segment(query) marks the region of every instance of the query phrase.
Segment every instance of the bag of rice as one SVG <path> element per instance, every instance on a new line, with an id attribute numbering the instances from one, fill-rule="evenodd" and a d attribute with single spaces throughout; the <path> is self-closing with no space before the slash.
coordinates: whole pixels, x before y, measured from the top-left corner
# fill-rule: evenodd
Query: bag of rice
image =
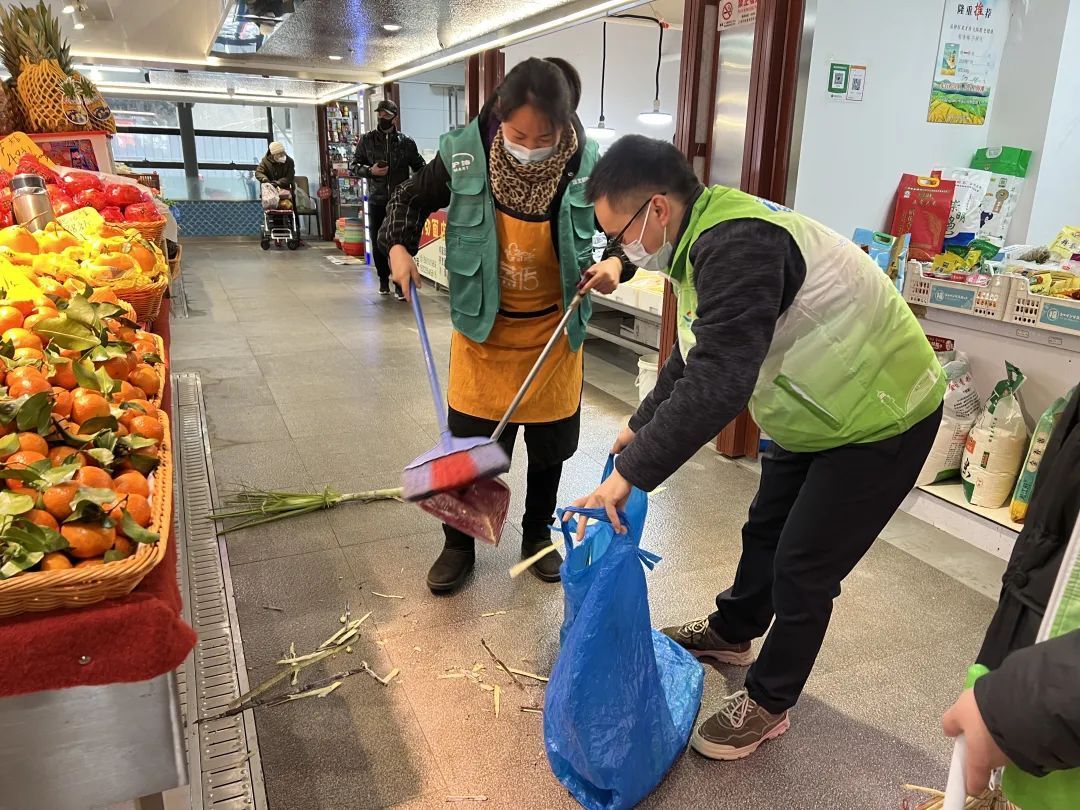
<path id="1" fill-rule="evenodd" d="M 929 454 L 916 481 L 917 487 L 954 478 L 959 475 L 966 440 L 980 410 L 981 404 L 967 358 L 962 354 L 948 349 L 941 350 L 934 346 L 947 378 L 947 388 L 944 398 L 943 415 Z"/>
<path id="2" fill-rule="evenodd" d="M 1018 368 L 1006 362 L 1007 378 L 998 383 L 968 435 L 961 464 L 961 476 L 966 499 L 974 505 L 989 508 L 999 508 L 1007 502 L 1016 482 L 1027 446 L 1028 432 L 1019 401 L 1016 395 L 1025 378 Z"/>
<path id="3" fill-rule="evenodd" d="M 1063 396 L 1053 402 L 1042 415 L 1037 424 L 1018 480 L 1014 491 L 1010 508 L 1010 516 L 1013 521 L 1023 524 L 1029 506 L 1037 473 L 1044 451 L 1052 433 L 1075 389 L 1072 389 Z"/>
<path id="4" fill-rule="evenodd" d="M 955 188 L 948 225 L 945 236 L 945 246 L 967 246 L 973 241 L 982 224 L 982 204 L 990 185 L 992 177 L 991 172 L 968 168 L 944 168 L 935 170 L 930 174 L 955 182 Z"/>
<path id="5" fill-rule="evenodd" d="M 1032 151 L 1013 147 L 1000 147 L 990 147 L 977 150 L 971 162 L 971 168 L 991 173 L 990 181 L 982 200 L 980 216 L 981 222 L 972 246 L 981 250 L 987 256 L 993 256 L 997 250 L 1004 246 L 1007 232 L 1022 190 Z"/>

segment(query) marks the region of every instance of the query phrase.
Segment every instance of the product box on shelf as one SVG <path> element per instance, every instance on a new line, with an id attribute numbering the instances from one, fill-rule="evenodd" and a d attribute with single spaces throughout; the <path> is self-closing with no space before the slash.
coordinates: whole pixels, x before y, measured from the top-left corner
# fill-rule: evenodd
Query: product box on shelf
<path id="1" fill-rule="evenodd" d="M 1031 293 L 1029 278 L 1016 278 L 1009 299 L 1006 320 L 1012 323 L 1080 336 L 1080 300 Z"/>
<path id="2" fill-rule="evenodd" d="M 978 284 L 941 279 L 925 276 L 923 263 L 913 260 L 908 262 L 905 274 L 903 296 L 909 303 L 960 312 L 999 321 L 1004 320 L 1009 307 L 1010 297 L 1014 283 L 1019 280 L 1010 275 L 995 275 L 988 277 L 985 284 Z"/>

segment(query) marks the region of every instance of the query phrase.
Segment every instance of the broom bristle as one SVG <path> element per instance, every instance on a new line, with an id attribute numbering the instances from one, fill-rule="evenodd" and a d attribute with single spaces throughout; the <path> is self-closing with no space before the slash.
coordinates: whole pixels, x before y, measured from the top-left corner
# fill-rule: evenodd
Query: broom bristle
<path id="1" fill-rule="evenodd" d="M 509 460 L 501 447 L 495 443 L 488 443 L 444 455 L 405 469 L 402 475 L 403 498 L 408 501 L 417 501 L 442 493 L 463 489 L 478 480 L 497 476 L 509 469 Z"/>

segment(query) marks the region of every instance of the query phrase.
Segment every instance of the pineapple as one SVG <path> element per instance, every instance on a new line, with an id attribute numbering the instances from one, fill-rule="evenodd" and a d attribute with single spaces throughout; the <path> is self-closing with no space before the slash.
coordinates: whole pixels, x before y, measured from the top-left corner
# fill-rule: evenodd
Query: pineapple
<path id="1" fill-rule="evenodd" d="M 94 83 L 76 71 L 72 71 L 72 75 L 80 94 L 82 102 L 88 114 L 90 123 L 93 127 L 116 133 L 115 121 L 110 108 L 98 90 Z"/>
<path id="2" fill-rule="evenodd" d="M 84 128 L 89 122 L 89 116 L 86 108 L 82 102 L 81 93 L 72 77 L 65 77 L 60 84 L 61 91 L 63 95 L 62 106 L 65 117 L 70 124 L 77 128 Z"/>
<path id="3" fill-rule="evenodd" d="M 58 20 L 50 11 L 43 0 L 39 0 L 37 7 L 29 8 L 24 6 L 0 11 L 0 46 L 3 50 L 3 60 L 12 76 L 30 128 L 38 132 L 67 131 L 94 126 L 83 106 L 78 84 L 70 75 L 72 71 L 69 46 L 63 41 Z"/>

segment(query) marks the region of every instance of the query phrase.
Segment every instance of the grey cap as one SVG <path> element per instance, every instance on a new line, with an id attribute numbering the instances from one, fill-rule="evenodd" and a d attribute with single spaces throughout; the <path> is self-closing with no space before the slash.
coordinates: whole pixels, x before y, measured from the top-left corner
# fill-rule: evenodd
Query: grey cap
<path id="1" fill-rule="evenodd" d="M 25 188 L 36 188 L 44 190 L 46 185 L 44 180 L 40 175 L 29 173 L 16 174 L 12 179 L 10 184 L 13 191 Z"/>
<path id="2" fill-rule="evenodd" d="M 384 99 L 376 106 L 376 114 L 383 112 L 388 112 L 396 117 L 399 113 L 398 106 L 392 101 L 388 99 Z"/>

